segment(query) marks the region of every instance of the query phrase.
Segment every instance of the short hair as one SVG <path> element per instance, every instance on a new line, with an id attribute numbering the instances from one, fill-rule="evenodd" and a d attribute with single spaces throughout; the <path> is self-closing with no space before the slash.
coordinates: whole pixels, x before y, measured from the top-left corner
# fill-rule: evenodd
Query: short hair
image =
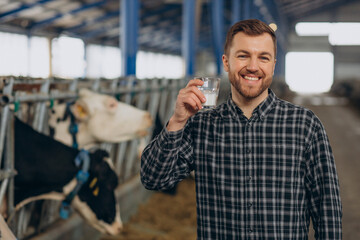
<path id="1" fill-rule="evenodd" d="M 273 57 L 276 57 L 277 48 L 276 45 L 276 36 L 274 31 L 270 26 L 263 22 L 257 19 L 250 19 L 246 20 L 243 20 L 238 22 L 233 25 L 232 26 L 227 33 L 226 39 L 224 47 L 224 54 L 227 55 L 229 54 L 229 50 L 232 44 L 233 39 L 236 34 L 240 32 L 244 32 L 246 34 L 250 36 L 256 36 L 260 35 L 264 33 L 269 33 L 272 38 L 274 45 L 274 50 L 275 56 Z"/>

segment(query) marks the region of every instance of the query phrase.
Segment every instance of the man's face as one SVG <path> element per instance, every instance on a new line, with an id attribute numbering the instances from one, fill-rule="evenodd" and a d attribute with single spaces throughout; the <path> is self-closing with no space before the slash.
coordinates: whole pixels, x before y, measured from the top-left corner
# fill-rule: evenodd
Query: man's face
<path id="1" fill-rule="evenodd" d="M 223 63 L 225 71 L 228 72 L 229 79 L 232 85 L 233 91 L 234 89 L 245 99 L 250 100 L 258 97 L 264 94 L 267 96 L 267 90 L 271 84 L 276 62 L 274 46 L 271 36 L 267 33 L 257 36 L 249 36 L 242 32 L 238 32 L 234 37 L 228 55 L 223 55 Z"/>

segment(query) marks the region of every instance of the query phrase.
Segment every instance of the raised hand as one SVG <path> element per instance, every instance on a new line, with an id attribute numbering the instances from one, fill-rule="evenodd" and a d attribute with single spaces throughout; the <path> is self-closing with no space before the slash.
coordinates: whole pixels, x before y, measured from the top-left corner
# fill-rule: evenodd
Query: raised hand
<path id="1" fill-rule="evenodd" d="M 202 109 L 202 105 L 206 100 L 204 94 L 199 90 L 197 86 L 202 86 L 204 82 L 199 79 L 193 79 L 189 81 L 186 87 L 180 90 L 177 99 L 173 116 L 171 117 L 168 125 L 167 126 L 168 131 L 176 131 L 182 129 L 185 125 L 188 119 L 201 109 Z"/>

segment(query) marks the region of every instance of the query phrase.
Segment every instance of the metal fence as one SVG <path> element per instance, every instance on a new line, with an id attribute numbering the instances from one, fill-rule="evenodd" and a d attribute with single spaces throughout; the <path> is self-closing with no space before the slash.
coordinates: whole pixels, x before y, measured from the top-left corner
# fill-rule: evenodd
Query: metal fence
<path id="1" fill-rule="evenodd" d="M 7 206 L 7 215 L 14 214 L 14 177 L 16 173 L 14 166 L 14 130 L 13 121 L 15 115 L 34 127 L 33 128 L 45 134 L 49 133 L 47 124 L 49 108 L 52 108 L 54 101 L 58 100 L 69 101 L 77 98 L 78 88 L 89 88 L 96 92 L 115 96 L 118 100 L 150 112 L 154 120 L 157 115 L 163 123 L 171 116 L 179 89 L 184 87 L 186 81 L 182 79 L 140 79 L 131 78 L 83 80 L 75 79 L 70 80 L 58 79 L 32 79 L 8 77 L 1 78 L 3 85 L 1 99 L 0 154 L 0 182 L 0 206 Z M 24 239 L 41 231 L 55 222 L 58 218 L 59 201 L 47 200 L 40 203 L 34 202 L 23 207 L 15 214 L 13 219 L 9 224 L 15 235 L 20 239 Z M 139 143 L 146 144 L 151 140 L 151 135 L 115 144 L 103 143 L 100 147 L 108 151 L 113 162 L 121 185 L 138 174 L 140 166 L 138 150 Z M 30 222 L 33 215 L 39 216 L 35 226 Z"/>

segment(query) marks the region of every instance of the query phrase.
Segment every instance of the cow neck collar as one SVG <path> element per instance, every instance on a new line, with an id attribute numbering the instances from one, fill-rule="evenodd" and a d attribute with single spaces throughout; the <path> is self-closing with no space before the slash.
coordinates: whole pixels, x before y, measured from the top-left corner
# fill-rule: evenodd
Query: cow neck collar
<path id="1" fill-rule="evenodd" d="M 79 129 L 78 124 L 76 121 L 76 119 L 70 108 L 71 106 L 75 104 L 75 101 L 70 102 L 66 103 L 66 107 L 65 112 L 63 118 L 63 120 L 66 120 L 69 116 L 70 118 L 70 124 L 68 130 L 71 135 L 72 139 L 72 147 L 77 149 L 78 148 L 77 133 L 79 132 L 78 129 Z"/>
<path id="2" fill-rule="evenodd" d="M 79 168 L 82 164 L 82 167 L 77 173 L 76 177 L 77 183 L 73 190 L 68 194 L 62 202 L 62 204 L 60 210 L 60 217 L 64 219 L 67 219 L 69 215 L 70 205 L 75 196 L 77 195 L 81 188 L 83 184 L 87 181 L 89 177 L 90 159 L 89 152 L 86 150 L 82 149 L 78 154 L 75 159 L 75 165 Z"/>

